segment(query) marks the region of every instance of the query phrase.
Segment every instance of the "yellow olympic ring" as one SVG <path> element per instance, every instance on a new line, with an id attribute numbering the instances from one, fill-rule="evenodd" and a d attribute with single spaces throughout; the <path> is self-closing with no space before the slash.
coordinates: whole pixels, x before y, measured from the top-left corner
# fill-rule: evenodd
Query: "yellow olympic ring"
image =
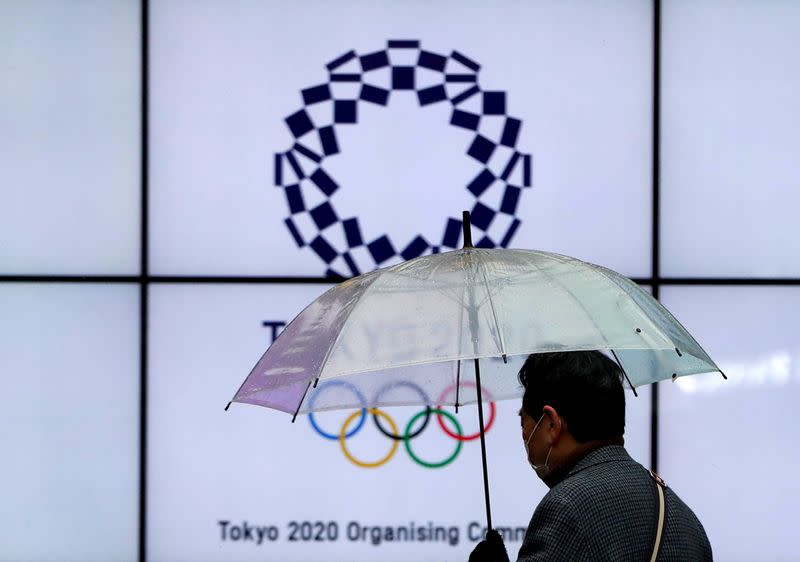
<path id="1" fill-rule="evenodd" d="M 388 454 L 384 457 L 374 462 L 364 462 L 357 459 L 348 451 L 345 443 L 347 430 L 349 425 L 357 416 L 361 415 L 362 410 L 355 410 L 345 421 L 339 434 L 338 439 L 341 449 L 344 455 L 349 461 L 358 466 L 364 468 L 377 468 L 387 463 L 395 454 L 400 442 L 393 439 L 391 448 Z M 395 423 L 389 415 L 377 408 L 368 408 L 369 413 L 384 418 L 389 425 L 394 435 L 398 435 L 398 429 Z"/>

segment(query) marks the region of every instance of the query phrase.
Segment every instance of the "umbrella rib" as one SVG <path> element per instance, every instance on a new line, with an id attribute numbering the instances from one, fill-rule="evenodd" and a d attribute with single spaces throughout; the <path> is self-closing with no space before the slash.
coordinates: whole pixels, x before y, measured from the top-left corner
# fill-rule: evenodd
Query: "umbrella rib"
<path id="1" fill-rule="evenodd" d="M 667 313 L 674 323 L 682 329 L 686 335 L 705 356 L 705 357 L 727 381 L 727 377 L 721 370 L 683 325 L 671 314 L 668 309 L 656 301 L 661 307 L 661 309 Z M 618 283 L 614 278 L 606 273 L 606 268 L 592 264 L 588 264 L 616 287 L 627 294 L 625 288 Z M 670 343 L 677 352 L 679 356 L 682 356 L 680 351 L 671 337 L 665 332 L 659 328 L 662 334 Z M 634 298 L 630 299 L 643 315 L 645 318 L 650 319 L 650 316 Z"/>
<path id="2" fill-rule="evenodd" d="M 342 329 L 337 332 L 335 339 L 327 350 L 320 364 L 319 370 L 316 378 L 319 379 L 329 359 L 331 353 L 340 340 L 345 330 Z M 357 301 L 362 301 L 373 288 L 374 285 L 380 276 L 378 275 L 373 275 L 373 278 L 365 290 L 361 294 Z M 359 303 L 355 302 L 347 312 L 346 315 L 341 323 L 342 328 L 344 328 L 349 318 Z"/>
<path id="3" fill-rule="evenodd" d="M 225 408 L 226 412 L 234 400 L 235 402 L 239 393 L 245 385 L 262 359 L 269 353 L 269 348 L 268 348 L 254 366 L 248 375 L 242 383 L 234 396 Z M 284 331 L 290 329 L 295 322 L 302 316 L 304 312 L 310 308 L 316 301 L 313 301 L 305 306 L 301 312 L 287 325 Z M 246 398 L 256 394 L 262 391 L 263 387 L 246 393 L 242 398 Z M 288 386 L 295 383 L 293 382 L 281 385 L 272 388 L 278 388 L 282 386 Z M 333 288 L 326 290 L 325 294 L 326 294 L 335 289 Z"/>
<path id="4" fill-rule="evenodd" d="M 638 397 L 638 393 L 635 388 L 630 379 L 622 363 L 619 359 L 614 349 L 610 349 L 610 350 L 621 370 L 631 389 L 636 397 Z"/>
<path id="5" fill-rule="evenodd" d="M 320 363 L 319 369 L 315 378 L 309 379 L 308 383 L 295 411 L 292 421 L 294 421 L 299 412 L 311 386 L 312 382 L 315 382 L 314 387 L 316 388 L 316 381 L 318 381 L 333 349 L 339 341 L 344 330 L 339 330 L 334 340 L 331 345 L 326 351 L 325 355 Z M 373 286 L 379 276 L 373 273 L 373 278 L 368 286 L 363 292 L 359 300 L 361 300 Z M 357 303 L 354 303 L 347 312 L 342 324 L 344 326 L 355 308 Z"/>
<path id="6" fill-rule="evenodd" d="M 479 257 L 476 261 L 483 277 L 485 288 L 486 286 L 487 296 L 498 336 L 501 353 L 505 362 L 507 356 L 502 332 L 497 317 L 495 306 L 492 298 L 488 280 L 483 264 Z"/>
<path id="7" fill-rule="evenodd" d="M 466 308 L 464 304 L 466 289 L 466 284 L 462 284 L 462 295 L 459 304 L 460 315 L 459 324 L 459 337 L 458 341 L 459 351 L 459 355 L 461 355 L 461 348 L 463 341 L 464 313 Z M 460 358 L 456 360 L 456 378 L 455 385 L 456 383 L 455 396 L 455 412 L 458 413 L 459 403 L 461 362 Z"/>
<path id="8" fill-rule="evenodd" d="M 613 285 L 627 295 L 628 291 L 618 283 L 610 276 L 606 274 L 605 269 L 594 264 L 587 264 L 597 271 Z M 630 299 L 639 310 L 645 318 L 652 321 L 650 316 L 634 298 Z M 677 346 L 670 336 L 662 331 L 662 335 L 669 340 L 670 344 L 677 350 Z M 673 317 L 673 320 L 686 331 L 680 323 Z M 699 346 L 695 340 L 695 344 Z"/>
<path id="9" fill-rule="evenodd" d="M 538 264 L 536 264 L 537 270 L 544 276 L 553 281 L 554 286 L 558 286 L 570 296 L 574 301 L 580 305 L 580 308 L 584 313 L 587 319 L 592 323 L 599 334 L 603 335 L 605 341 L 608 343 L 607 338 L 605 338 L 603 331 L 589 312 L 580 299 L 579 300 L 572 290 L 564 284 L 559 284 L 555 282 L 554 276 L 547 272 Z"/>
<path id="10" fill-rule="evenodd" d="M 682 329 L 686 335 L 695 345 L 699 349 L 704 353 L 705 357 L 727 381 L 727 376 L 721 370 L 719 367 L 696 340 L 692 334 L 683 326 L 667 308 L 661 305 L 663 310 L 667 313 L 674 323 Z M 625 289 L 618 284 L 612 277 L 606 274 L 606 269 L 592 264 L 602 275 L 608 279 L 618 287 L 623 290 Z M 649 317 L 635 299 L 632 299 L 634 303 L 642 312 L 644 314 Z M 680 354 L 680 352 L 672 339 L 669 338 L 671 343 Z"/>
<path id="11" fill-rule="evenodd" d="M 310 379 L 302 396 L 294 413 L 291 421 L 294 423 L 299 412 L 301 406 L 307 394 L 312 382 Z"/>
<path id="12" fill-rule="evenodd" d="M 456 362 L 457 367 L 456 380 L 456 387 L 455 408 L 455 412 L 458 413 L 459 403 L 460 378 L 460 372 L 461 368 L 460 367 L 461 361 L 459 358 Z"/>
<path id="13" fill-rule="evenodd" d="M 419 287 L 404 288 L 404 292 L 419 292 L 424 293 L 430 290 L 430 286 L 425 282 L 429 281 L 433 274 L 426 277 L 422 277 L 414 275 L 409 275 L 403 270 L 398 270 L 394 267 L 385 272 L 385 273 L 422 283 Z M 459 288 L 464 289 L 463 283 L 453 282 L 447 284 L 438 279 L 436 290 L 439 294 L 460 306 L 464 306 L 463 292 L 461 300 L 455 297 L 450 290 Z M 471 253 L 478 254 L 483 254 L 482 249 L 471 248 Z M 462 252 L 462 249 L 447 253 Z"/>

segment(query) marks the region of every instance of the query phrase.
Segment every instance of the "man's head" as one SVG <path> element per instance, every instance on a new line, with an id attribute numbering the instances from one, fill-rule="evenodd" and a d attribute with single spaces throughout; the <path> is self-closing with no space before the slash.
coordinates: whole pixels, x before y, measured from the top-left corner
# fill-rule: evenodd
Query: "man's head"
<path id="1" fill-rule="evenodd" d="M 596 446 L 606 443 L 622 443 L 625 423 L 625 400 L 620 366 L 599 351 L 575 351 L 537 354 L 530 355 L 519 372 L 519 380 L 525 389 L 520 412 L 522 429 L 530 463 L 538 467 L 537 474 L 550 485 L 564 477 L 564 472 Z"/>

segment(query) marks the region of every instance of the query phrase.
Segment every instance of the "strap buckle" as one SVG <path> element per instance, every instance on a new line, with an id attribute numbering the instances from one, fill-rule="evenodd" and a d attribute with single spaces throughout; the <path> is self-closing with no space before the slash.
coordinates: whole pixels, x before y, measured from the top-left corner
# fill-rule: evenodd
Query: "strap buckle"
<path id="1" fill-rule="evenodd" d="M 666 484 L 664 480 L 657 474 L 653 471 L 652 470 L 648 470 L 648 471 L 650 475 L 657 484 L 663 488 L 665 488 Z"/>

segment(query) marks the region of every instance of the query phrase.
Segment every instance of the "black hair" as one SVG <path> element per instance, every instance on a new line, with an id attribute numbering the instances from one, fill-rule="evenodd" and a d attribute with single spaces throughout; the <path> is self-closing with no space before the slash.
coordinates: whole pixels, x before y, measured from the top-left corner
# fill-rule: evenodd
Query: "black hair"
<path id="1" fill-rule="evenodd" d="M 533 418 L 539 420 L 545 405 L 550 405 L 566 420 L 570 433 L 579 442 L 620 437 L 624 434 L 625 420 L 625 399 L 622 381 L 623 373 L 618 364 L 599 351 L 572 351 L 531 354 L 518 373 L 519 381 L 525 389 L 522 404 L 524 411 Z"/>

